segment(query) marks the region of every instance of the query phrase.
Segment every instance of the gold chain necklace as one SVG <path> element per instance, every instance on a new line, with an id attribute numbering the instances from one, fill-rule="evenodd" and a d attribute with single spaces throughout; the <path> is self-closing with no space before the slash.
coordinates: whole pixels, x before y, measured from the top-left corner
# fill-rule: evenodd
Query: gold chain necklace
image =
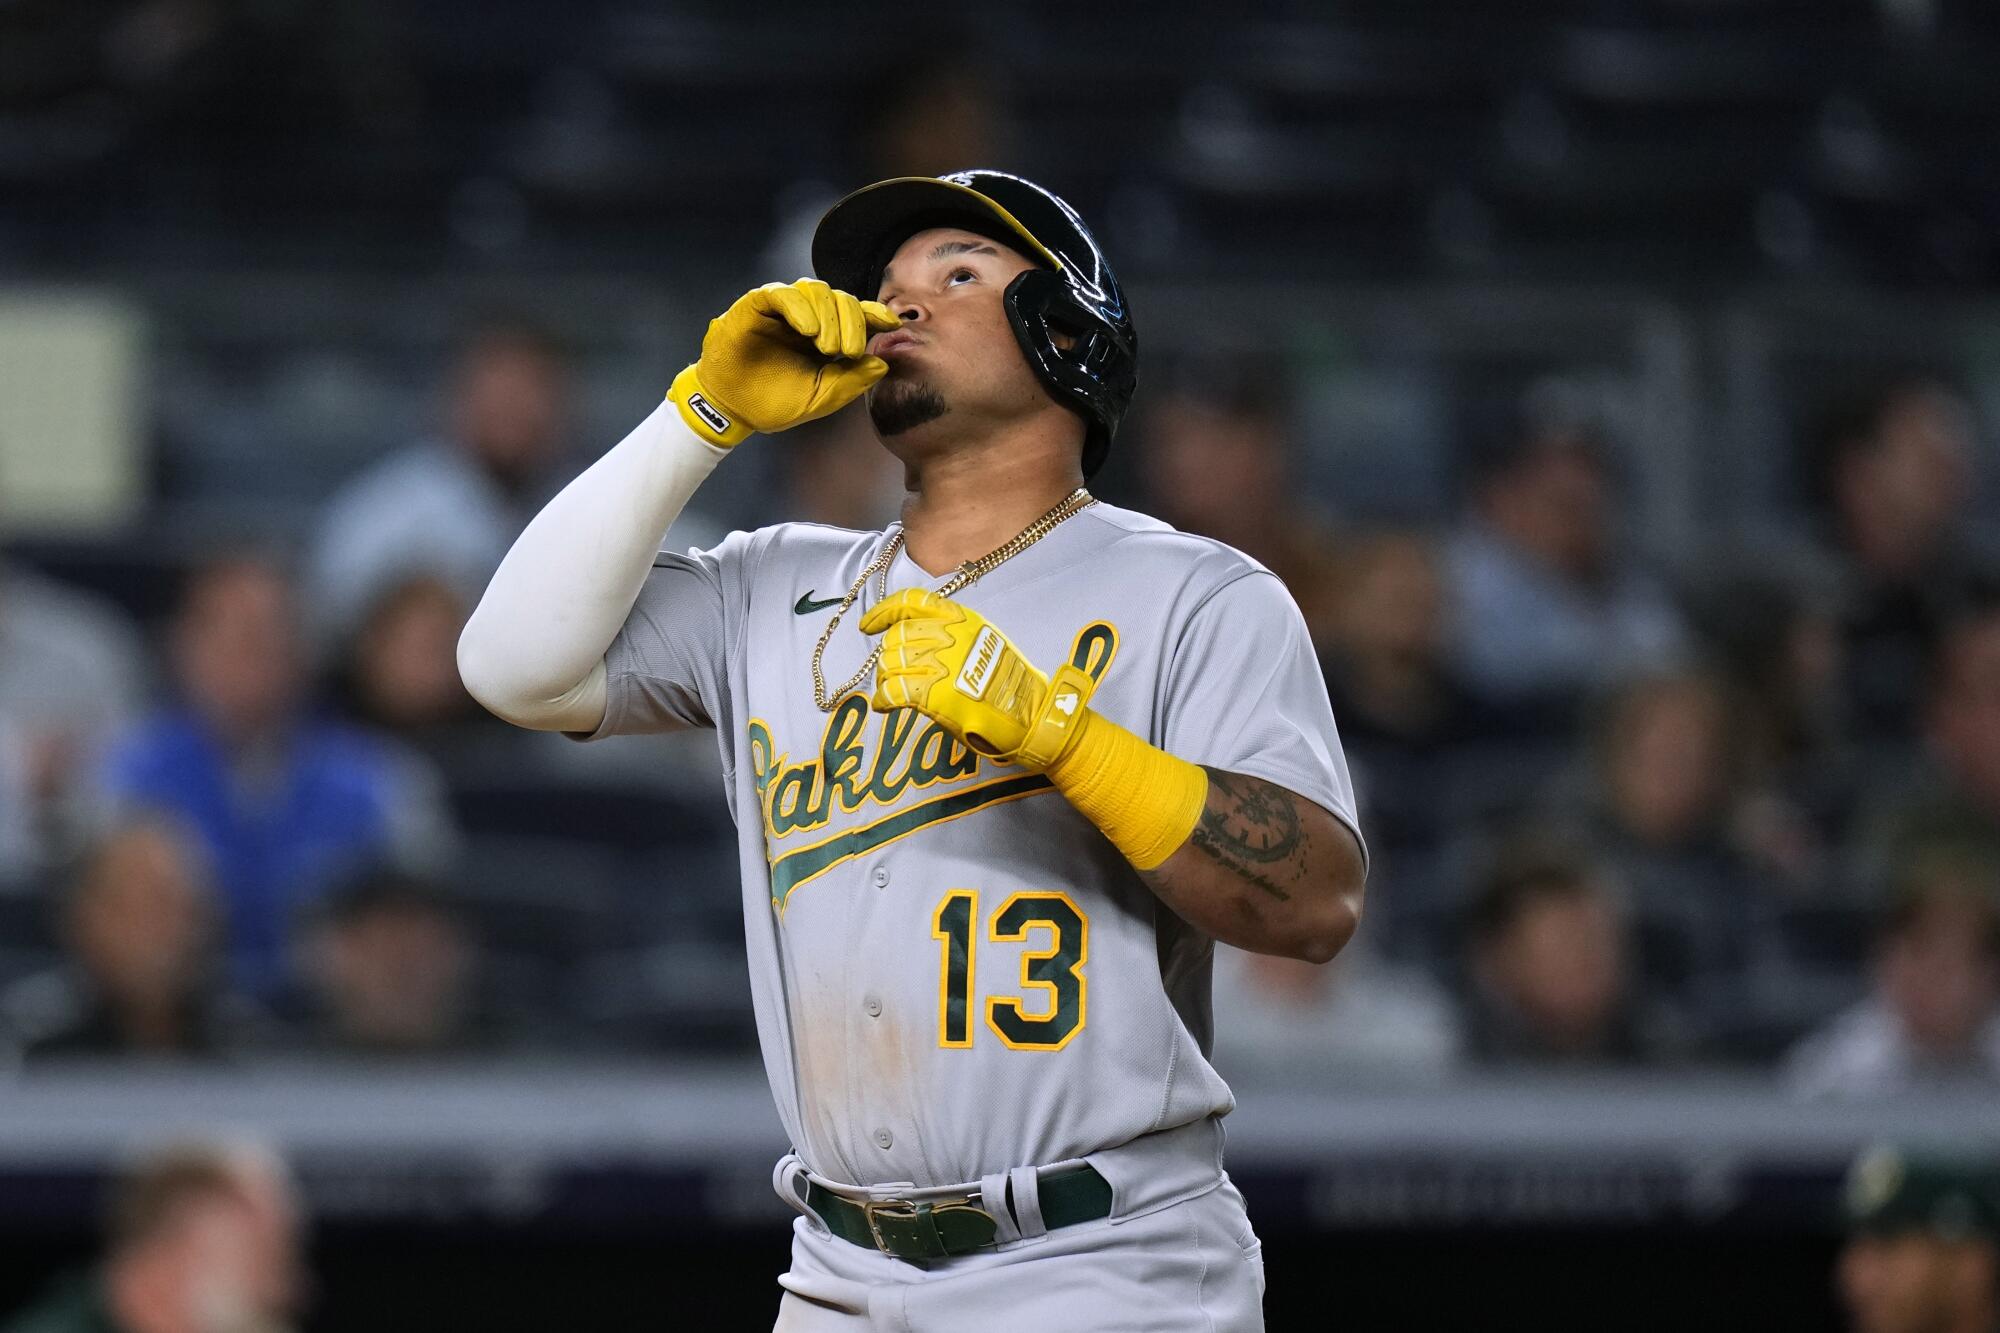
<path id="1" fill-rule="evenodd" d="M 811 658 L 817 708 L 831 713 L 840 698 L 855 690 L 877 667 L 882 650 L 879 640 L 855 675 L 835 691 L 827 691 L 823 670 L 823 654 L 841 619 L 861 594 L 871 577 L 878 578 L 877 601 L 887 596 L 886 572 L 903 545 L 904 533 L 899 529 L 848 591 L 817 642 Z M 1014 537 L 985 556 L 965 563 L 936 593 L 947 597 L 977 582 L 985 574 L 1042 539 L 1058 525 L 1096 500 L 1081 486 Z"/>

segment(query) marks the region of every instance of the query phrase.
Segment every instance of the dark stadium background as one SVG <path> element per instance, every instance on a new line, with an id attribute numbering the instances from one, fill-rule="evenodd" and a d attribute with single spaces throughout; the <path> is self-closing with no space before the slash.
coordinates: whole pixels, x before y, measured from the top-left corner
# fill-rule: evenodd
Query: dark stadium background
<path id="1" fill-rule="evenodd" d="M 0 785 L 0 1317 L 96 1253 L 106 1182 L 137 1147 L 188 1134 L 249 1136 L 288 1156 L 313 1219 L 311 1330 L 762 1328 L 775 1312 L 788 1216 L 766 1184 L 782 1142 L 752 1046 L 732 852 L 709 739 L 595 751 L 496 735 L 448 701 L 385 743 L 421 756 L 441 822 L 387 887 L 300 883 L 295 967 L 190 1051 L 137 1054 L 48 1018 L 92 851 L 133 802 L 96 765 L 175 695 L 183 589 L 225 553 L 301 578 L 305 709 L 396 732 L 310 569 L 336 494 L 372 466 L 440 430 L 469 331 L 531 327 L 567 371 L 568 399 L 541 482 L 566 478 L 650 410 L 712 316 L 752 283 L 797 276 L 804 228 L 839 191 L 885 174 L 979 165 L 1020 170 L 1073 201 L 1117 262 L 1142 334 L 1141 396 L 1098 492 L 1199 527 L 1222 476 L 1158 467 L 1178 408 L 1252 419 L 1281 473 L 1247 532 L 1296 536 L 1294 592 L 1323 601 L 1330 676 L 1363 661 L 1369 629 L 1341 619 L 1384 550 L 1438 564 L 1498 476 L 1538 440 L 1588 438 L 1616 560 L 1657 587 L 1680 631 L 1672 658 L 1556 682 L 1422 748 L 1340 714 L 1376 859 L 1363 942 L 1398 1015 L 1420 995 L 1451 1038 L 1422 1062 L 1350 1049 L 1330 1007 L 1326 1050 L 1229 1048 L 1242 987 L 1217 1002 L 1222 1066 L 1239 1089 L 1230 1157 L 1265 1242 L 1272 1328 L 1833 1328 L 1842 1173 L 1881 1140 L 2000 1150 L 2000 1050 L 1930 1080 L 1878 1080 L 1797 1046 L 1872 996 L 1903 903 L 1937 851 L 1994 911 L 2000 806 L 1957 797 L 1942 842 L 1898 842 L 1908 798 L 1950 788 L 1934 718 L 1946 641 L 1994 605 L 1981 556 L 2000 535 L 2000 20 L 1980 0 L 1405 0 L 1401 3 L 834 5 L 667 0 L 0 0 L 0 595 L 27 573 L 95 599 L 135 655 L 128 715 L 62 754 L 64 790 L 24 821 L 25 787 Z M 1564 1057 L 1498 1020 L 1468 928 L 1507 854 L 1526 842 L 1619 910 L 1622 1035 Z M 1952 583 L 1920 579 L 1925 621 L 1863 624 L 1827 459 L 1885 438 L 1891 405 L 1953 434 Z M 1595 763 L 1656 676 L 1727 708 L 1701 856 L 1636 847 Z M 313 951 L 372 910 L 446 931 L 403 941 L 463 1002 L 450 1031 L 362 1041 L 342 1025 Z M 697 499 L 713 533 L 801 516 L 848 457 L 826 431 L 751 443 Z M 1777 625 L 1842 652 L 1807 699 Z M 0 689 L 0 749 L 47 715 Z"/>

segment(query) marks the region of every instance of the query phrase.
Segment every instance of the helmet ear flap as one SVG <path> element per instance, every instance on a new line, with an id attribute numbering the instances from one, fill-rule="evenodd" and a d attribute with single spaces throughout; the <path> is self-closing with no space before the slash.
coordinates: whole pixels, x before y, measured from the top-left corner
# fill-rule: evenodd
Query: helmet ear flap
<path id="1" fill-rule="evenodd" d="M 1044 269 L 1030 268 L 1018 273 L 1003 292 L 1003 302 L 1011 325 L 1031 366 L 1052 392 L 1060 398 L 1069 394 L 1069 387 L 1051 380 L 1061 353 L 1050 319 L 1051 311 L 1065 295 L 1062 282 L 1056 274 Z"/>
<path id="2" fill-rule="evenodd" d="M 1088 429 L 1082 467 L 1086 478 L 1096 472 L 1108 450 L 1110 436 L 1131 397 L 1135 381 L 1136 349 L 1115 337 L 1096 314 L 1080 304 L 1060 273 L 1032 267 L 1019 273 L 1007 286 L 1002 298 L 1012 329 L 1032 370 L 1053 399 L 1084 417 Z"/>

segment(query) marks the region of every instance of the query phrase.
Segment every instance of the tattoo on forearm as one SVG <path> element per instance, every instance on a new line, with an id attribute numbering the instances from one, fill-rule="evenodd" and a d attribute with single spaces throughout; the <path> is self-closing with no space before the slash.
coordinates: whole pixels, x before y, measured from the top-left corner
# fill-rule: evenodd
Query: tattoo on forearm
<path id="1" fill-rule="evenodd" d="M 1194 847 L 1279 901 L 1287 901 L 1305 871 L 1307 836 L 1293 794 L 1275 785 L 1208 767 L 1209 787 L 1207 803 L 1190 840 Z"/>

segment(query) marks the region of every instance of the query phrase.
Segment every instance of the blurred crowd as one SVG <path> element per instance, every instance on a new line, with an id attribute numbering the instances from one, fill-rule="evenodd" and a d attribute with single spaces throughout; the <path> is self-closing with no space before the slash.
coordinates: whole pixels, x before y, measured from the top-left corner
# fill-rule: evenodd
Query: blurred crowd
<path id="1" fill-rule="evenodd" d="M 735 848 L 711 736 L 633 737 L 586 746 L 501 725 L 466 696 L 453 657 L 460 628 L 513 537 L 693 350 L 692 306 L 810 270 L 809 235 L 826 205 L 860 181 L 994 164 L 1044 179 L 1080 206 L 1116 259 L 1149 340 L 1137 405 L 1094 492 L 1238 547 L 1282 576 L 1312 630 L 1372 860 L 1361 933 L 1327 966 L 1216 950 L 1215 1059 L 1229 1078 L 1350 1086 L 1619 1070 L 1671 1081 L 1728 1068 L 1803 1100 L 2000 1086 L 2000 444 L 1990 308 L 1955 322 L 2000 279 L 1991 168 L 2000 8 L 1976 0 L 1580 1 L 1531 16 L 1480 4 L 1182 7 L 993 6 L 950 16 L 779 3 L 754 23 L 720 0 L 508 0 L 463 5 L 382 0 L 0 0 L 0 296 L 72 282 L 107 290 L 153 324 L 141 428 L 146 511 L 113 533 L 0 532 L 0 1083 L 69 1067 L 256 1069 L 361 1061 L 425 1071 L 463 1060 L 754 1058 Z M 141 1154 L 108 1190 L 100 1256 L 54 1281 L 3 1333 L 280 1333 L 318 1318 L 303 1194 L 275 1151 L 242 1142 L 181 1142 Z M 1863 1333 L 1994 1328 L 2000 1317 L 2000 1181 L 1992 1161 L 1871 1152 L 1850 1173 L 1835 1291 Z M 798 520 L 874 529 L 897 518 L 904 477 L 853 410 L 756 445 L 716 475 L 666 544 L 707 548 L 735 526 Z M 1690 314 L 1685 419 L 1638 430 L 1656 371 L 1542 315 L 1595 285 Z M 1374 352 L 1336 309 L 1239 310 L 1241 292 L 1345 293 L 1524 299 L 1487 342 L 1411 305 L 1418 344 Z M 1678 529 L 1641 490 L 1661 439 L 1697 500 Z M 1753 357 L 1715 331 L 1770 298 L 1772 347 Z M 1800 337 L 1821 290 L 1862 310 L 1823 339 Z M 1225 320 L 1154 319 L 1153 292 Z"/>
<path id="2" fill-rule="evenodd" d="M 1980 426 L 1963 384 L 1907 365 L 1842 385 L 1769 450 L 1793 463 L 1813 533 L 1782 548 L 1682 550 L 1656 563 L 1635 539 L 1631 442 L 1554 381 L 1513 384 L 1507 411 L 1457 425 L 1438 450 L 1456 468 L 1451 504 L 1420 524 L 1360 523 L 1311 485 L 1302 423 L 1311 398 L 1283 355 L 1153 355 L 1099 493 L 1241 548 L 1284 578 L 1311 627 L 1358 794 L 1373 865 L 1361 937 L 1327 968 L 1222 952 L 1217 965 L 1218 1045 L 1224 1071 L 1328 1066 L 1348 1078 L 1438 1078 L 1466 1068 L 1748 1066 L 1809 1095 L 1868 1094 L 1950 1079 L 2000 1080 L 2000 566 L 1977 523 Z M 469 319 L 439 379 L 434 427 L 407 443 L 388 439 L 296 529 L 133 561 L 124 579 L 13 554 L 0 564 L 0 1065 L 86 1057 L 207 1060 L 751 1048 L 734 854 L 709 738 L 639 738 L 590 747 L 513 731 L 479 711 L 458 683 L 453 645 L 490 572 L 536 507 L 611 439 L 578 439 L 579 354 L 532 319 L 493 311 Z M 807 272 L 806 237 L 840 181 L 932 173 L 1052 149 L 1003 104 L 1003 68 L 929 59 L 843 126 L 839 172 L 800 173 L 761 249 L 753 281 Z M 709 546 L 733 523 L 808 520 L 869 529 L 896 517 L 903 478 L 857 411 L 760 444 L 754 512 L 688 513 L 667 537 L 672 547 Z M 238 6 L 139 5 L 125 31 L 133 50 L 216 48 Z M 116 599 L 165 567 L 177 580 L 171 597 Z M 1159 210 L 1109 210 L 1114 230 Z M 1155 262 L 1186 258 L 1156 235 Z"/>
<path id="3" fill-rule="evenodd" d="M 476 941 L 453 887 L 462 841 L 450 793 L 494 768 L 511 771 L 506 727 L 482 715 L 460 686 L 452 656 L 465 612 L 532 507 L 552 459 L 562 395 L 560 353 L 524 325 L 484 323 L 468 337 L 450 394 L 446 443 L 422 442 L 383 460 L 330 505 L 321 531 L 294 550 L 220 546 L 188 566 L 170 615 L 147 636 L 104 603 L 15 565 L 0 575 L 0 871 L 16 932 L 0 949 L 19 957 L 39 939 L 59 949 L 60 962 L 15 976 L 0 994 L 0 1023 L 9 1053 L 26 1060 L 105 1053 L 206 1058 L 315 1048 L 380 1052 L 469 1049 L 485 1038 Z"/>
<path id="4" fill-rule="evenodd" d="M 1367 920 L 1358 942 L 1328 968 L 1224 953 L 1218 963 L 1218 1040 L 1226 1069 L 1324 1064 L 1364 1078 L 1439 1077 L 1464 1067 L 1757 1065 L 1809 1096 L 1892 1091 L 1940 1078 L 2000 1079 L 2000 584 L 1969 520 L 1976 427 L 1966 400 L 1942 377 L 1897 375 L 1830 401 L 1801 449 L 1823 536 L 1811 549 L 1650 568 L 1627 539 L 1617 443 L 1602 424 L 1527 386 L 1504 423 L 1465 444 L 1459 517 L 1444 529 L 1360 527 L 1325 518 L 1298 482 L 1295 390 L 1266 363 L 1186 355 L 1151 379 L 1108 495 L 1244 549 L 1287 580 L 1317 641 L 1373 856 Z M 571 368 L 561 345 L 517 317 L 471 324 L 444 382 L 438 431 L 365 467 L 291 546 L 222 543 L 187 565 L 168 614 L 142 628 L 103 601 L 15 561 L 0 572 L 0 1047 L 24 1065 L 85 1056 L 199 1059 L 748 1047 L 731 845 L 707 738 L 609 756 L 499 725 L 466 698 L 452 660 L 458 628 L 514 534 L 586 452 L 565 437 Z M 894 516 L 902 480 L 852 411 L 773 445 L 789 472 L 770 517 L 873 526 Z M 708 544 L 722 525 L 694 513 L 668 544 Z"/>
<path id="5" fill-rule="evenodd" d="M 1618 452 L 1602 426 L 1529 391 L 1507 425 L 1465 449 L 1461 518 L 1446 531 L 1345 531 L 1323 525 L 1291 499 L 1280 393 L 1240 382 L 1176 390 L 1150 413 L 1167 517 L 1230 538 L 1287 577 L 1314 627 L 1375 860 L 1360 947 L 1321 973 L 1270 960 L 1233 960 L 1218 1041 L 1231 1053 L 1229 1003 L 1258 1012 L 1240 1056 L 1287 1064 L 1305 1047 L 1383 1070 L 1481 1065 L 1664 1065 L 1719 1061 L 1770 1066 L 1803 1095 L 1868 1094 L 1956 1078 L 2000 1080 L 2000 580 L 1970 528 L 1976 434 L 1967 401 L 1940 377 L 1898 374 L 1842 392 L 1797 451 L 1818 505 L 1819 540 L 1803 550 L 1719 554 L 1672 570 L 1648 568 L 1621 531 Z M 1246 491 L 1194 484 L 1212 450 L 1223 476 L 1258 479 Z"/>

